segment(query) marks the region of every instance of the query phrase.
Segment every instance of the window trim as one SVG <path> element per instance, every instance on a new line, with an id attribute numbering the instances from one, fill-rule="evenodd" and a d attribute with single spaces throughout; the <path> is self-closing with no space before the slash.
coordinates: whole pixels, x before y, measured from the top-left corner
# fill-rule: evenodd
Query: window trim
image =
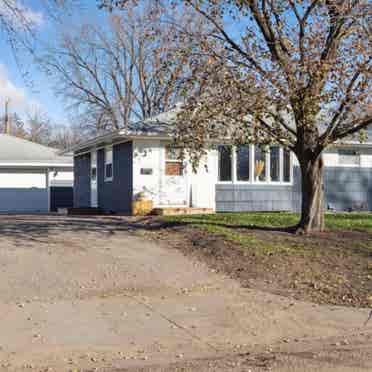
<path id="1" fill-rule="evenodd" d="M 236 166 L 236 146 L 234 146 L 226 144 L 222 144 L 217 146 L 217 183 L 220 184 L 230 184 L 237 183 Z M 220 146 L 230 146 L 231 148 L 231 180 L 229 181 L 221 181 L 220 178 L 220 169 L 219 165 L 220 159 L 220 153 L 218 147 Z"/>
<path id="2" fill-rule="evenodd" d="M 167 149 L 172 147 L 179 148 L 181 148 L 180 147 L 169 145 L 165 145 L 164 148 L 164 176 L 167 177 L 182 177 L 185 175 L 185 171 L 184 162 L 182 159 L 168 159 L 167 156 Z M 182 173 L 183 174 L 177 175 L 167 175 L 166 172 L 167 166 L 166 164 L 168 163 L 179 163 L 181 167 Z"/>
<path id="3" fill-rule="evenodd" d="M 232 174 L 231 181 L 219 181 L 219 171 L 217 173 L 217 184 L 222 185 L 230 185 L 234 184 L 241 185 L 266 186 L 292 186 L 294 183 L 294 167 L 293 154 L 290 150 L 290 181 L 284 181 L 284 151 L 283 147 L 278 145 L 280 150 L 279 155 L 279 173 L 280 177 L 279 181 L 271 181 L 270 172 L 271 166 L 270 151 L 266 151 L 265 164 L 265 171 L 266 177 L 265 181 L 257 181 L 255 178 L 255 171 L 254 167 L 255 163 L 255 145 L 251 144 L 249 145 L 250 149 L 250 179 L 247 181 L 237 180 L 237 146 L 232 145 L 232 157 L 231 155 L 232 166 L 231 164 Z M 217 148 L 217 171 L 219 169 L 220 154 Z"/>
<path id="4" fill-rule="evenodd" d="M 108 146 L 104 148 L 104 178 L 105 182 L 112 182 L 114 178 L 114 155 L 113 146 Z M 111 174 L 112 172 L 111 177 L 108 177 L 106 172 L 106 168 L 108 164 L 109 166 L 111 163 L 111 170 L 112 168 Z M 110 152 L 111 152 L 112 156 L 111 157 L 111 162 L 108 162 L 107 159 L 107 153 Z"/>

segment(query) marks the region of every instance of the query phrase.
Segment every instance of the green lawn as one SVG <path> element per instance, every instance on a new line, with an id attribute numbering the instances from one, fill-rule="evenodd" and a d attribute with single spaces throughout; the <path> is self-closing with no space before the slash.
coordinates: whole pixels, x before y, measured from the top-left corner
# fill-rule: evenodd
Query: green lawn
<path id="1" fill-rule="evenodd" d="M 190 224 L 201 227 L 205 226 L 237 227 L 235 226 L 248 227 L 255 227 L 255 226 L 268 228 L 273 227 L 283 227 L 295 225 L 299 218 L 299 215 L 294 213 L 280 212 L 246 212 L 242 213 L 221 213 L 206 215 L 172 216 L 166 217 L 167 221 Z M 372 231 L 372 213 L 326 213 L 326 227 L 329 229 L 355 230 Z"/>
<path id="2" fill-rule="evenodd" d="M 260 254 L 283 253 L 289 253 L 293 252 L 300 253 L 309 252 L 305 247 L 309 247 L 309 243 L 299 237 L 275 239 L 275 234 L 269 237 L 254 228 L 278 228 L 291 226 L 295 225 L 299 218 L 299 214 L 283 212 L 252 212 L 248 213 L 221 213 L 205 215 L 165 216 L 166 221 L 171 223 L 184 224 L 200 228 L 212 234 L 218 234 L 228 240 L 239 243 L 243 246 L 256 251 Z M 372 213 L 326 213 L 326 225 L 327 229 L 335 231 L 340 230 L 353 230 L 364 231 L 372 233 Z M 355 242 L 355 247 L 366 248 L 370 251 L 371 247 L 368 241 L 368 247 L 365 246 L 366 242 Z"/>

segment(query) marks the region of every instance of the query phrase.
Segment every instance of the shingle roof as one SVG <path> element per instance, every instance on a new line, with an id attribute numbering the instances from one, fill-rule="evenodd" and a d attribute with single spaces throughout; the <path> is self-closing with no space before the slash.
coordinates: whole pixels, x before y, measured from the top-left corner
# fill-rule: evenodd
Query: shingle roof
<path id="1" fill-rule="evenodd" d="M 180 111 L 180 106 L 176 106 L 175 108 L 142 121 L 131 123 L 128 128 L 128 129 L 121 131 L 122 134 L 126 132 L 133 135 L 135 134 L 162 135 L 170 136 L 174 133 L 177 116 Z"/>
<path id="2" fill-rule="evenodd" d="M 0 164 L 25 164 L 36 165 L 40 164 L 47 165 L 61 165 L 72 166 L 73 162 L 72 156 L 68 155 L 60 155 L 58 149 L 53 148 L 41 145 L 30 141 L 5 134 L 0 134 Z"/>

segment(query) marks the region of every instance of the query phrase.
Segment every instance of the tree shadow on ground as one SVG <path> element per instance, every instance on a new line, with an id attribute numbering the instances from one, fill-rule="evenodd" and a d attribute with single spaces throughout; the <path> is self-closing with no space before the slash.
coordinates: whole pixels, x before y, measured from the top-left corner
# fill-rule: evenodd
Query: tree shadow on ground
<path id="1" fill-rule="evenodd" d="M 50 215 L 0 215 L 0 238 L 10 238 L 22 242 L 34 241 L 45 243 L 56 234 L 71 233 L 96 233 L 103 236 L 108 235 L 112 235 L 119 232 L 126 232 L 133 233 L 137 230 L 158 230 L 170 225 L 165 222 L 157 219 L 147 217 L 141 218 L 136 218 L 120 216 L 62 216 Z"/>

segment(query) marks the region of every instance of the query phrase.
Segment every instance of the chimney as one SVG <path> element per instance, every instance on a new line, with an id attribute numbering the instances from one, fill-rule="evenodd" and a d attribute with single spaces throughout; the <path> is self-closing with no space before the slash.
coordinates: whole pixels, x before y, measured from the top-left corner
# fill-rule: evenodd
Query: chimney
<path id="1" fill-rule="evenodd" d="M 10 135 L 11 129 L 10 120 L 8 110 L 10 99 L 6 99 L 5 104 L 5 109 L 4 126 L 4 133 Z"/>

